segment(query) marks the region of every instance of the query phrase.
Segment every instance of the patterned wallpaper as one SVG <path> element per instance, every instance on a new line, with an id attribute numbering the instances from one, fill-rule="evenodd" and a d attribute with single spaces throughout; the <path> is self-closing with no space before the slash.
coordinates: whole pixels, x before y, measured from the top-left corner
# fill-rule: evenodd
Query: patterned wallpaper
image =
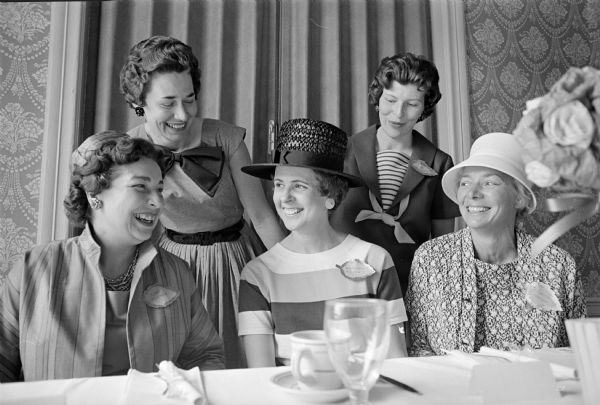
<path id="1" fill-rule="evenodd" d="M 467 61 L 469 72 L 472 139 L 489 132 L 512 132 L 520 118 L 526 101 L 546 93 L 554 82 L 571 66 L 591 65 L 600 68 L 600 0 L 465 0 L 465 12 L 467 39 Z M 600 216 L 596 215 L 559 239 L 556 243 L 571 253 L 575 259 L 581 271 L 586 297 L 600 298 Z M 538 234 L 557 218 L 557 214 L 537 211 L 526 219 L 525 228 L 533 234 Z M 537 190 L 543 199 L 544 192 Z"/>
<path id="2" fill-rule="evenodd" d="M 12 262 L 26 249 L 33 245 L 36 239 L 38 206 L 39 202 L 39 183 L 41 163 L 48 59 L 48 45 L 50 29 L 50 3 L 0 3 L 0 286 Z"/>

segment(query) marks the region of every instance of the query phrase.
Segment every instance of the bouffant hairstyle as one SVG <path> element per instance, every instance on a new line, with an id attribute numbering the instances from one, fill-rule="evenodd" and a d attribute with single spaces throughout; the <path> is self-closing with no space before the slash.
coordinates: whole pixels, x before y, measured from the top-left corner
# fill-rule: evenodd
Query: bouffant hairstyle
<path id="1" fill-rule="evenodd" d="M 377 106 L 384 89 L 389 89 L 395 81 L 403 85 L 412 84 L 417 86 L 419 90 L 425 92 L 424 101 L 424 110 L 418 121 L 422 121 L 432 113 L 437 103 L 441 98 L 438 82 L 439 82 L 439 75 L 437 69 L 434 64 L 426 59 L 422 56 L 416 56 L 409 52 L 405 53 L 383 58 L 369 86 L 368 94 L 370 104 Z"/>
<path id="2" fill-rule="evenodd" d="M 112 175 L 116 166 L 136 162 L 145 156 L 157 162 L 164 177 L 164 168 L 160 153 L 151 142 L 138 138 L 132 138 L 127 134 L 114 131 L 105 131 L 93 135 L 85 140 L 72 154 L 72 171 L 69 191 L 63 202 L 67 217 L 74 225 L 83 226 L 89 218 L 89 203 L 87 197 L 87 193 L 93 196 L 110 187 Z"/>
<path id="3" fill-rule="evenodd" d="M 197 99 L 201 84 L 201 74 L 197 59 L 194 55 L 191 47 L 177 39 L 165 36 L 153 36 L 139 42 L 131 48 L 126 62 L 120 71 L 120 91 L 131 108 L 145 105 L 145 99 L 153 73 L 157 72 L 162 73 L 174 72 L 179 73 L 189 70 L 194 88 L 195 98 Z"/>
<path id="4" fill-rule="evenodd" d="M 317 169 L 314 169 L 319 185 L 319 190 L 322 195 L 331 198 L 335 201 L 335 205 L 330 211 L 330 212 L 336 209 L 341 203 L 347 194 L 349 187 L 348 181 L 339 176 L 321 171 Z"/>

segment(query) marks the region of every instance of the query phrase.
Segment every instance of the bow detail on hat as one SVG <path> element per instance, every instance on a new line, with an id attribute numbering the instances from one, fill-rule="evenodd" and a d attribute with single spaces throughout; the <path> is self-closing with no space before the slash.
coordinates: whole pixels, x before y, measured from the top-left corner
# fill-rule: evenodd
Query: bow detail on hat
<path id="1" fill-rule="evenodd" d="M 409 200 L 409 195 L 400 201 L 398 212 L 396 216 L 383 212 L 382 208 L 373 194 L 369 190 L 369 198 L 374 211 L 370 210 L 361 210 L 357 216 L 354 222 L 360 222 L 367 219 L 380 220 L 387 225 L 394 227 L 394 235 L 398 243 L 415 243 L 414 241 L 402 227 L 398 220 L 399 218 L 407 208 Z"/>
<path id="2" fill-rule="evenodd" d="M 162 163 L 165 168 L 165 173 L 171 170 L 175 163 L 179 163 L 184 173 L 198 185 L 204 192 L 213 197 L 216 191 L 216 186 L 220 181 L 224 164 L 224 155 L 221 146 L 201 146 L 180 152 L 174 152 L 160 145 L 156 145 L 157 149 L 161 152 L 161 157 Z"/>

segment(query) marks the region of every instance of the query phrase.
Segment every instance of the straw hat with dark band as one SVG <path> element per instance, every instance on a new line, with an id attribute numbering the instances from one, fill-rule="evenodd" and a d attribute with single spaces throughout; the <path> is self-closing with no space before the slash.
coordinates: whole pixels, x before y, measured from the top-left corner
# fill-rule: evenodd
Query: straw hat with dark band
<path id="1" fill-rule="evenodd" d="M 347 143 L 347 137 L 346 133 L 334 125 L 324 122 L 304 118 L 288 120 L 282 124 L 277 142 L 273 163 L 254 164 L 242 167 L 242 171 L 253 176 L 265 179 L 272 179 L 276 166 L 290 166 L 310 168 L 338 176 L 348 181 L 350 187 L 362 186 L 363 182 L 360 178 L 343 172 L 345 154 Z"/>

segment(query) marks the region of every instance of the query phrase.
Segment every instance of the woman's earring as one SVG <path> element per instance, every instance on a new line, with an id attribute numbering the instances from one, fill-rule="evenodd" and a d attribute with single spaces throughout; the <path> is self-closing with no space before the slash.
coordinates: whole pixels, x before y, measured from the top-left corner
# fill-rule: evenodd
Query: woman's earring
<path id="1" fill-rule="evenodd" d="M 327 198 L 325 202 L 325 207 L 329 210 L 333 209 L 335 206 L 335 200 L 331 198 Z"/>
<path id="2" fill-rule="evenodd" d="M 90 200 L 90 204 L 93 209 L 98 209 L 102 208 L 103 204 L 103 202 L 97 198 L 96 197 L 92 197 Z"/>
<path id="3" fill-rule="evenodd" d="M 144 109 L 141 107 L 137 106 L 133 108 L 135 112 L 138 117 L 143 117 L 144 115 Z"/>
<path id="4" fill-rule="evenodd" d="M 527 200 L 521 197 L 518 197 L 515 203 L 515 207 L 518 209 L 526 209 L 528 204 Z"/>
<path id="5" fill-rule="evenodd" d="M 377 105 L 376 104 L 375 109 L 378 113 L 379 109 L 379 106 Z"/>

